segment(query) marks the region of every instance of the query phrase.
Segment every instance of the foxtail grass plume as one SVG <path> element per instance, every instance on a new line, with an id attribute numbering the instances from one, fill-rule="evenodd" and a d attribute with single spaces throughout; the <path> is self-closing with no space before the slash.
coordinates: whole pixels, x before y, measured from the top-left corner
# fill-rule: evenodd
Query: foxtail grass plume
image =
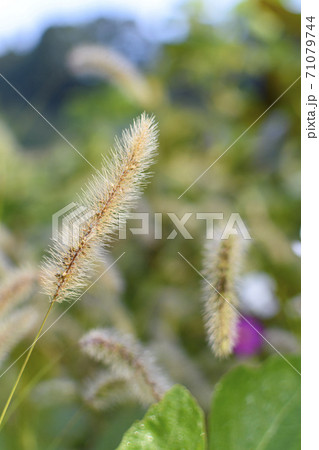
<path id="1" fill-rule="evenodd" d="M 142 114 L 128 130 L 124 131 L 120 140 L 116 139 L 114 149 L 111 155 L 111 160 L 105 158 L 101 170 L 93 176 L 86 189 L 80 197 L 80 202 L 86 211 L 91 211 L 87 215 L 75 244 L 66 244 L 55 240 L 50 250 L 50 256 L 45 259 L 42 274 L 42 283 L 45 293 L 49 295 L 52 302 L 61 302 L 67 298 L 74 298 L 87 283 L 94 262 L 98 257 L 98 246 L 110 238 L 118 228 L 120 220 L 124 221 L 139 195 L 149 176 L 148 170 L 153 161 L 157 148 L 157 128 L 154 118 Z"/>
<path id="2" fill-rule="evenodd" d="M 236 293 L 236 283 L 241 263 L 243 252 L 243 239 L 238 235 L 232 235 L 225 239 L 219 238 L 209 242 L 205 250 L 204 267 L 204 273 L 206 280 L 204 280 L 204 291 L 205 323 L 208 340 L 214 354 L 218 357 L 222 358 L 230 355 L 236 342 L 237 316 L 236 308 L 238 307 L 238 301 Z"/>
<path id="3" fill-rule="evenodd" d="M 9 312 L 13 308 L 17 305 L 26 300 L 30 295 L 33 289 L 38 278 L 38 272 L 34 270 L 24 268 L 26 269 L 15 269 L 8 272 L 7 276 L 3 282 L 0 286 L 0 317 Z"/>
<path id="4" fill-rule="evenodd" d="M 152 92 L 147 81 L 134 65 L 124 56 L 115 50 L 105 46 L 95 45 L 80 45 L 72 50 L 68 56 L 68 66 L 74 74 L 82 76 L 85 75 L 97 76 L 108 80 L 115 84 L 130 97 L 133 98 L 142 105 L 148 105 L 152 98 Z"/>
<path id="5" fill-rule="evenodd" d="M 31 307 L 23 307 L 11 313 L 4 318 L 0 322 L 0 365 L 11 350 L 32 330 L 35 325 L 38 318 L 38 315 L 35 309 Z"/>
<path id="6" fill-rule="evenodd" d="M 149 351 L 144 348 L 129 335 L 123 335 L 112 329 L 100 329 L 96 330 L 92 330 L 81 339 L 80 344 L 83 351 L 94 359 L 110 366 L 112 372 L 120 378 L 124 378 L 128 381 L 130 388 L 140 399 L 142 403 L 148 404 L 161 399 L 163 395 L 170 386 L 169 382 L 155 363 L 153 358 Z"/>

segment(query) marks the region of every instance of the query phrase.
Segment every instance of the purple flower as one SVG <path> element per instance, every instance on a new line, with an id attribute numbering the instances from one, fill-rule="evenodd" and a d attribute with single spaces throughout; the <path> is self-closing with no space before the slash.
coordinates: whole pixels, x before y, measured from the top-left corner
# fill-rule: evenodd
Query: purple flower
<path id="1" fill-rule="evenodd" d="M 240 316 L 237 326 L 237 340 L 236 344 L 234 348 L 234 353 L 240 356 L 250 356 L 258 353 L 263 343 L 263 337 L 257 332 L 262 333 L 263 331 L 263 326 L 261 322 L 257 319 L 251 316 L 247 316 L 244 318 Z"/>

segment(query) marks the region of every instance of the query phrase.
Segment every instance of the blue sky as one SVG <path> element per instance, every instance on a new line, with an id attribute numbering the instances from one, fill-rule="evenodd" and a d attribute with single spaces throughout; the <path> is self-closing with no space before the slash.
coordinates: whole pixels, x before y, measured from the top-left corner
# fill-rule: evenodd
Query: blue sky
<path id="1" fill-rule="evenodd" d="M 66 0 L 1 0 L 0 27 L 0 55 L 9 49 L 25 50 L 29 48 L 36 43 L 44 30 L 51 25 L 81 23 L 101 16 L 134 18 L 142 24 L 153 24 L 159 27 L 171 18 L 178 20 L 181 15 L 181 6 L 185 0 Z M 211 13 L 211 18 L 218 20 L 226 16 L 231 9 L 240 0 L 204 0 L 207 8 Z M 300 10 L 299 0 L 286 0 L 291 6 L 293 10 Z"/>

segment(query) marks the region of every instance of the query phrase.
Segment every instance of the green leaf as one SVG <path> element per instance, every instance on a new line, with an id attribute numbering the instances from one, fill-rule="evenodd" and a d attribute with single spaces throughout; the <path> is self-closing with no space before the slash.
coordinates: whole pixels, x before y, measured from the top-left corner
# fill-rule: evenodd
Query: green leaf
<path id="1" fill-rule="evenodd" d="M 280 450 L 285 449 L 294 450 L 300 448 L 300 375 L 280 357 L 271 357 L 257 369 L 241 366 L 236 368 L 225 376 L 215 387 L 210 418 L 210 450 L 218 450 L 222 449 L 233 450 Z M 300 371 L 300 358 L 291 358 L 290 363 Z"/>
<path id="2" fill-rule="evenodd" d="M 160 402 L 150 407 L 144 418 L 140 421 L 136 422 L 125 434 L 118 450 L 131 449 L 146 450 L 201 450 L 206 448 L 206 443 L 204 421 L 204 416 L 202 411 L 196 401 L 186 389 L 179 385 L 174 385 L 166 394 Z"/>

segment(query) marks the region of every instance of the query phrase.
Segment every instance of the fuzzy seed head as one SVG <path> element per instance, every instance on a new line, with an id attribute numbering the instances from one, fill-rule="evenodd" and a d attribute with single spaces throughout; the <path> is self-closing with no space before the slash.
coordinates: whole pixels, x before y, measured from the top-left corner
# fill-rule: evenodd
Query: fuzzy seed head
<path id="1" fill-rule="evenodd" d="M 52 302 L 57 302 L 76 297 L 84 286 L 86 286 L 95 262 L 98 257 L 100 245 L 111 239 L 117 229 L 126 219 L 130 210 L 140 196 L 142 188 L 145 184 L 149 176 L 148 169 L 153 162 L 157 147 L 157 126 L 153 117 L 142 114 L 129 129 L 123 132 L 121 139 L 116 139 L 115 146 L 110 159 L 105 158 L 101 170 L 94 175 L 80 197 L 80 202 L 86 211 L 92 212 L 86 218 L 75 245 L 67 245 L 55 240 L 50 250 L 50 255 L 45 260 L 42 271 L 42 284 L 45 293 L 49 295 Z"/>
<path id="2" fill-rule="evenodd" d="M 222 358 L 230 355 L 236 342 L 237 316 L 236 308 L 238 307 L 238 301 L 236 291 L 236 283 L 241 263 L 243 251 L 243 239 L 238 235 L 232 235 L 227 239 L 223 239 L 219 238 L 210 242 L 205 251 L 204 268 L 204 274 L 206 279 L 203 284 L 204 296 L 205 322 L 208 340 L 214 354 L 218 357 Z"/>
<path id="3" fill-rule="evenodd" d="M 160 400 L 165 392 L 169 388 L 170 384 L 155 363 L 153 358 L 149 351 L 144 348 L 129 335 L 123 335 L 112 329 L 98 329 L 90 332 L 81 339 L 80 344 L 83 351 L 94 359 L 103 363 L 111 368 L 112 372 L 120 378 L 126 379 L 131 388 L 140 399 L 143 404 L 147 404 Z"/>

